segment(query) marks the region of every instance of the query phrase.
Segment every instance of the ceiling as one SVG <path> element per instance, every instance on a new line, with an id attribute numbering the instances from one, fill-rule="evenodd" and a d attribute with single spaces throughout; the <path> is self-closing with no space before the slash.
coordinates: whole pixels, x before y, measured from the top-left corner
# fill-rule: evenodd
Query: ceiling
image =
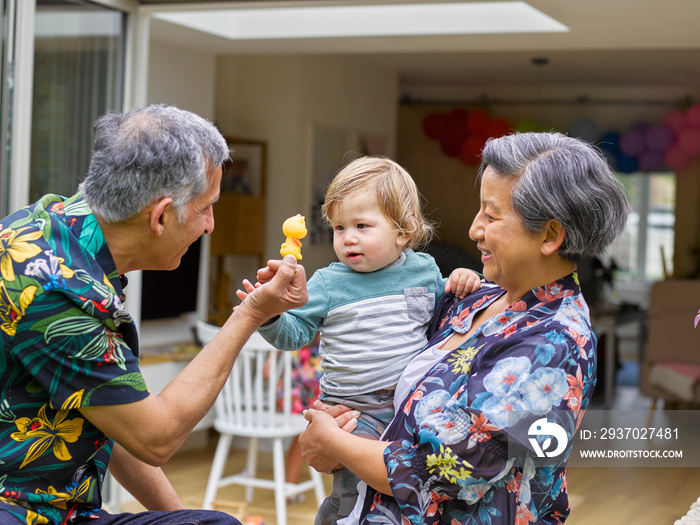
<path id="1" fill-rule="evenodd" d="M 436 86 L 485 86 L 524 85 L 620 87 L 639 86 L 669 90 L 689 100 L 700 98 L 700 0 L 527 0 L 530 5 L 569 27 L 570 31 L 563 33 L 533 34 L 399 37 L 381 37 L 232 41 L 154 19 L 151 25 L 152 38 L 170 44 L 204 50 L 218 54 L 285 53 L 340 55 L 398 71 L 403 89 Z M 155 0 L 141 0 L 142 8 L 149 12 L 160 9 L 182 9 L 194 6 L 220 9 L 229 5 L 261 6 L 273 3 L 262 0 L 251 2 L 187 2 Z M 294 2 L 282 0 L 274 5 L 314 5 L 318 1 Z M 532 62 L 533 57 L 548 57 L 548 65 L 535 66 Z"/>

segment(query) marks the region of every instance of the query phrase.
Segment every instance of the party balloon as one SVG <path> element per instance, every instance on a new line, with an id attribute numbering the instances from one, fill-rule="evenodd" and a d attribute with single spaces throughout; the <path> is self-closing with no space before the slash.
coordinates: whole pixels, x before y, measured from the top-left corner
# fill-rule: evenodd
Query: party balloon
<path id="1" fill-rule="evenodd" d="M 675 172 L 683 171 L 692 165 L 692 157 L 686 153 L 678 144 L 673 146 L 665 153 L 664 158 L 666 165 Z"/>
<path id="2" fill-rule="evenodd" d="M 621 136 L 619 144 L 620 145 L 620 149 L 624 155 L 631 157 L 637 157 L 644 151 L 645 145 L 645 137 L 643 132 L 638 129 L 630 129 Z"/>
<path id="3" fill-rule="evenodd" d="M 480 155 L 485 142 L 482 136 L 478 135 L 469 135 L 464 142 L 459 154 L 460 160 L 467 165 L 476 165 L 480 163 Z"/>
<path id="4" fill-rule="evenodd" d="M 441 140 L 445 132 L 447 125 L 447 116 L 441 113 L 430 113 L 423 121 L 423 130 L 426 136 L 435 140 Z"/>
<path id="5" fill-rule="evenodd" d="M 642 133 L 646 133 L 651 126 L 651 123 L 650 123 L 646 121 L 639 121 L 635 123 L 630 127 L 631 130 L 638 131 Z"/>
<path id="6" fill-rule="evenodd" d="M 576 137 L 591 143 L 595 141 L 599 134 L 599 129 L 597 124 L 593 120 L 586 118 L 581 118 L 572 123 L 569 127 L 568 132 L 569 136 Z"/>
<path id="7" fill-rule="evenodd" d="M 447 116 L 449 126 L 461 127 L 466 129 L 466 120 L 468 113 L 465 109 L 458 108 L 451 111 Z"/>
<path id="8" fill-rule="evenodd" d="M 695 127 L 700 128 L 700 103 L 695 105 L 691 106 L 688 110 L 686 114 L 686 124 Z"/>
<path id="9" fill-rule="evenodd" d="M 497 118 L 490 121 L 488 125 L 486 130 L 488 137 L 498 138 L 506 135 L 510 132 L 511 128 L 509 122 L 505 119 L 501 118 Z"/>
<path id="10" fill-rule="evenodd" d="M 617 132 L 612 131 L 607 133 L 602 136 L 599 143 L 599 147 L 604 151 L 609 151 L 615 154 L 619 153 L 620 149 L 619 145 L 621 134 Z"/>
<path id="11" fill-rule="evenodd" d="M 674 139 L 672 130 L 666 125 L 660 124 L 652 126 L 646 131 L 645 138 L 646 147 L 651 151 L 664 153 L 673 143 Z"/>
<path id="12" fill-rule="evenodd" d="M 639 164 L 637 158 L 633 156 L 629 156 L 624 154 L 618 154 L 615 159 L 615 164 L 618 172 L 627 174 L 636 172 L 639 168 Z"/>
<path id="13" fill-rule="evenodd" d="M 685 128 L 686 124 L 686 116 L 684 112 L 680 110 L 676 110 L 666 115 L 664 119 L 664 123 L 672 130 L 675 136 L 679 136 Z"/>
<path id="14" fill-rule="evenodd" d="M 678 146 L 686 153 L 691 156 L 694 156 L 700 154 L 700 128 L 688 127 L 680 134 L 678 141 Z"/>
<path id="15" fill-rule="evenodd" d="M 488 112 L 482 109 L 475 109 L 477 110 L 470 111 L 466 118 L 466 126 L 469 133 L 476 134 L 481 134 L 485 133 L 490 120 Z"/>
<path id="16" fill-rule="evenodd" d="M 444 154 L 450 157 L 457 157 L 461 149 L 464 139 L 456 134 L 446 134 L 446 136 L 441 139 L 440 144 L 442 150 Z"/>
<path id="17" fill-rule="evenodd" d="M 638 159 L 639 167 L 640 171 L 650 172 L 660 171 L 664 164 L 664 157 L 662 152 L 649 150 L 642 153 Z"/>

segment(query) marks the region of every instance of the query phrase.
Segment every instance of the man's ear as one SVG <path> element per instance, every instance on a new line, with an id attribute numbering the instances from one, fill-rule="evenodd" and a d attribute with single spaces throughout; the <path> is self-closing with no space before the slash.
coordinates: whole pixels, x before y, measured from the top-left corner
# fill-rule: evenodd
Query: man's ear
<path id="1" fill-rule="evenodd" d="M 156 201 L 152 206 L 150 216 L 150 226 L 153 232 L 158 236 L 162 235 L 166 224 L 173 210 L 171 206 L 173 202 L 173 199 L 169 197 L 164 197 Z"/>
<path id="2" fill-rule="evenodd" d="M 542 255 L 551 255 L 557 251 L 564 241 L 566 235 L 566 231 L 561 223 L 555 219 L 550 219 L 544 226 L 544 231 L 545 235 L 542 244 L 541 249 Z"/>

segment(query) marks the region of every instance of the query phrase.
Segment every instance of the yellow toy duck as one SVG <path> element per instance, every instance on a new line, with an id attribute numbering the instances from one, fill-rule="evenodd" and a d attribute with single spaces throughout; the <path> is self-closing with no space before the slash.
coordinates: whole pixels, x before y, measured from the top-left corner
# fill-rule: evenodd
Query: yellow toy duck
<path id="1" fill-rule="evenodd" d="M 302 244 L 300 239 L 305 237 L 307 234 L 307 230 L 305 224 L 305 217 L 300 214 L 298 214 L 289 218 L 283 223 L 283 232 L 286 237 L 285 241 L 281 246 L 280 254 L 283 257 L 287 255 L 294 255 L 298 260 L 302 260 L 301 250 Z"/>

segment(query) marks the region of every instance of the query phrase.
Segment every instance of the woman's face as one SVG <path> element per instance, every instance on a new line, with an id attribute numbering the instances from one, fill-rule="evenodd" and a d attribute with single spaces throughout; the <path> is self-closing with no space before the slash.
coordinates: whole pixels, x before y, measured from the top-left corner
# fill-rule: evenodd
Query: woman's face
<path id="1" fill-rule="evenodd" d="M 481 254 L 481 260 L 484 266 L 483 273 L 486 279 L 495 283 L 505 289 L 513 300 L 518 299 L 540 284 L 538 267 L 542 261 L 543 255 L 540 250 L 545 234 L 533 233 L 525 229 L 521 219 L 512 208 L 511 199 L 511 191 L 517 179 L 500 176 L 489 166 L 483 173 L 480 192 L 480 209 L 473 222 L 469 231 L 470 238 L 476 242 Z"/>

